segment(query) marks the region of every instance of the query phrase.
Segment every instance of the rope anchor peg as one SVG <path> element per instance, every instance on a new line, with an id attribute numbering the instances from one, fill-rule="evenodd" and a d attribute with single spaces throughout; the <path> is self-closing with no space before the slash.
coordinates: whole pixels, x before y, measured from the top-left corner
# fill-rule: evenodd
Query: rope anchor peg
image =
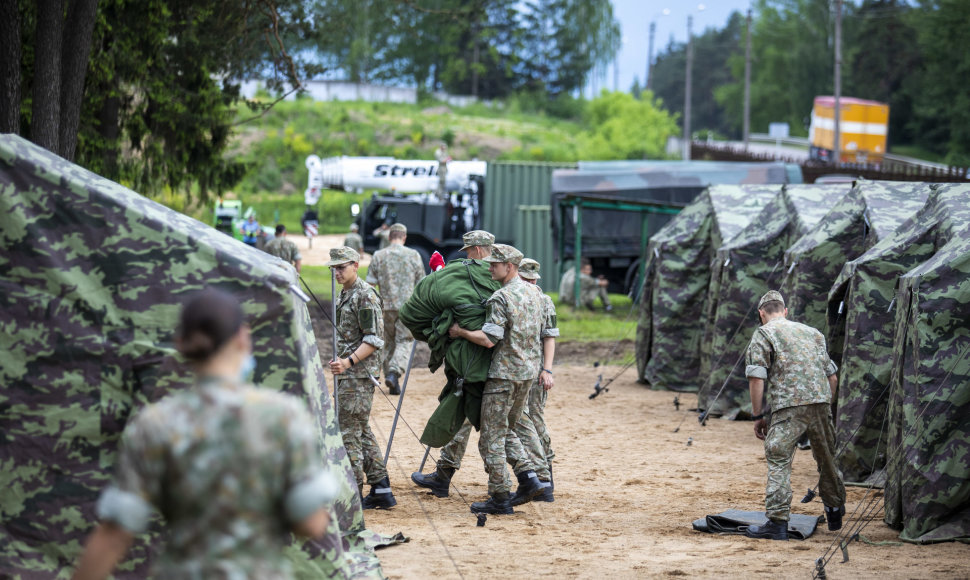
<path id="1" fill-rule="evenodd" d="M 604 374 L 600 373 L 594 386 L 594 392 L 588 396 L 589 399 L 593 399 L 600 395 L 601 393 L 610 391 L 609 390 L 608 386 L 602 385 L 603 375 Z M 596 361 L 593 366 L 597 369 L 600 365 L 600 361 Z"/>
<path id="2" fill-rule="evenodd" d="M 805 496 L 801 499 L 801 503 L 809 503 L 813 501 L 817 495 L 816 490 L 809 488 Z"/>

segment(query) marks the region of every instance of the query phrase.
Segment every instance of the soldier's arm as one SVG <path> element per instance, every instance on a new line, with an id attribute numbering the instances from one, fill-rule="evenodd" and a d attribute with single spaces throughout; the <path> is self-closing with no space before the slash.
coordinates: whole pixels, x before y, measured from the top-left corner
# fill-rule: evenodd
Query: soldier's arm
<path id="1" fill-rule="evenodd" d="M 763 416 L 764 410 L 762 404 L 764 396 L 764 388 L 767 377 L 767 371 L 770 366 L 771 347 L 770 343 L 759 328 L 754 334 L 746 352 L 746 367 L 745 371 L 749 384 L 749 394 L 752 406 L 752 413 L 755 418 L 754 431 L 757 438 L 763 440 L 766 434 L 766 422 Z"/>
<path id="2" fill-rule="evenodd" d="M 73 576 L 74 580 L 100 580 L 108 577 L 130 546 L 134 537 L 128 530 L 110 521 L 106 521 L 99 525 L 89 537 L 85 545 L 85 549 L 79 561 L 78 566 Z"/>
<path id="3" fill-rule="evenodd" d="M 375 255 L 372 259 L 370 264 L 368 268 L 368 272 L 365 280 L 370 284 L 374 286 L 380 286 L 377 278 L 377 274 L 380 269 L 380 261 L 379 257 Z"/>
<path id="4" fill-rule="evenodd" d="M 288 487 L 284 500 L 285 514 L 293 532 L 306 538 L 318 538 L 324 534 L 330 519 L 330 507 L 338 492 L 339 486 L 329 471 L 324 469 L 312 418 L 302 402 L 292 401 L 283 444 L 288 448 Z"/>
<path id="5" fill-rule="evenodd" d="M 508 320 L 504 307 L 504 302 L 493 295 L 486 304 L 486 321 L 481 330 L 470 330 L 462 328 L 456 323 L 449 328 L 449 335 L 453 338 L 462 338 L 471 342 L 487 348 L 492 348 L 504 338 L 505 330 Z"/>

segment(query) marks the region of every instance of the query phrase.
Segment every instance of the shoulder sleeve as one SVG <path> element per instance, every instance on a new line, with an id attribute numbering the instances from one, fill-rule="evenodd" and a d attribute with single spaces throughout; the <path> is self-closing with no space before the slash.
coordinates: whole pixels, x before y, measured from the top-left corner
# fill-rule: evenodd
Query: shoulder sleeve
<path id="1" fill-rule="evenodd" d="M 96 506 L 96 513 L 99 519 L 112 521 L 133 534 L 138 534 L 147 530 L 153 509 L 152 505 L 157 503 L 160 497 L 161 482 L 164 474 L 164 448 L 160 431 L 164 424 L 157 415 L 157 407 L 151 405 L 137 415 L 128 425 L 122 435 L 115 480 L 102 494 Z"/>
<path id="2" fill-rule="evenodd" d="M 819 352 L 819 356 L 823 362 L 826 376 L 830 376 L 836 374 L 838 370 L 838 366 L 836 364 L 830 357 L 828 353 L 824 336 L 821 332 L 816 329 L 815 331 L 816 337 L 816 342 Z"/>
<path id="3" fill-rule="evenodd" d="M 375 254 L 372 258 L 368 270 L 366 278 L 366 282 L 374 285 L 378 284 L 377 273 L 380 267 L 380 260 L 379 256 Z"/>
<path id="4" fill-rule="evenodd" d="M 358 318 L 358 323 L 363 335 L 363 341 L 379 349 L 384 346 L 384 329 L 382 309 L 379 297 L 373 287 L 360 292 L 359 307 L 357 312 Z"/>
<path id="5" fill-rule="evenodd" d="M 560 334 L 557 325 L 557 317 L 555 307 L 550 297 L 544 293 L 541 294 L 543 304 L 545 311 L 545 318 L 543 328 L 540 334 L 540 338 L 553 337 L 558 337 Z"/>
<path id="6" fill-rule="evenodd" d="M 505 296 L 499 293 L 495 293 L 486 301 L 486 318 L 482 330 L 493 344 L 496 344 L 504 338 L 509 321 Z"/>
<path id="7" fill-rule="evenodd" d="M 745 357 L 746 361 L 745 376 L 748 377 L 767 379 L 767 370 L 770 366 L 772 348 L 770 342 L 765 335 L 761 328 L 755 331 L 747 349 Z"/>
<path id="8" fill-rule="evenodd" d="M 293 524 L 299 523 L 322 507 L 329 506 L 337 495 L 338 485 L 332 474 L 324 468 L 321 460 L 322 456 L 312 418 L 301 401 L 293 399 L 285 417 L 284 442 L 289 455 L 286 491 L 283 504 L 288 521 Z"/>

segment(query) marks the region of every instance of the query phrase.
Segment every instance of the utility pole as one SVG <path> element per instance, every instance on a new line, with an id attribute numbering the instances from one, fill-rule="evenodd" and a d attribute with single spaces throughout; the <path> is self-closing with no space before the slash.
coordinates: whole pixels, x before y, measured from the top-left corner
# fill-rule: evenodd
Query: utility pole
<path id="1" fill-rule="evenodd" d="M 746 25 L 746 39 L 745 62 L 744 85 L 743 122 L 743 134 L 744 150 L 747 151 L 749 146 L 750 130 L 750 85 L 751 81 L 750 77 L 751 69 L 751 32 L 752 12 L 750 8 L 747 12 Z"/>
<path id="2" fill-rule="evenodd" d="M 683 158 L 686 162 L 691 159 L 691 119 L 692 73 L 693 52 L 692 37 L 692 15 L 688 15 L 687 25 L 688 41 L 687 45 L 686 66 L 685 98 L 684 115 L 684 131 Z"/>
<path id="3" fill-rule="evenodd" d="M 648 90 L 652 90 L 652 81 L 653 59 L 653 51 L 656 23 L 651 21 L 649 28 L 649 33 L 648 56 L 647 66 L 646 87 Z"/>
<path id="4" fill-rule="evenodd" d="M 840 106 L 841 90 L 841 72 L 842 56 L 841 52 L 842 32 L 842 10 L 843 0 L 836 0 L 835 38 L 834 89 L 834 119 L 833 164 L 836 165 L 841 161 Z"/>

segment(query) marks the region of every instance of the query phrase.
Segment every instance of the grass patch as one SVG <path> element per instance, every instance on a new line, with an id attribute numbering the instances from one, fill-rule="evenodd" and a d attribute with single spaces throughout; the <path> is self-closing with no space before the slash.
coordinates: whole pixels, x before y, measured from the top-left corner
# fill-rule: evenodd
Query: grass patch
<path id="1" fill-rule="evenodd" d="M 306 207 L 303 193 L 295 194 L 265 193 L 241 194 L 244 211 L 251 206 L 255 209 L 258 221 L 263 225 L 274 226 L 281 222 L 291 234 L 302 235 L 301 220 Z M 319 220 L 319 234 L 346 233 L 352 220 L 351 205 L 357 203 L 363 206 L 370 195 L 349 193 L 333 190 L 324 190 L 316 209 Z M 211 221 L 211 217 L 205 218 Z"/>
<path id="2" fill-rule="evenodd" d="M 558 293 L 548 293 L 556 305 L 558 326 L 560 330 L 560 336 L 556 342 L 601 342 L 618 341 L 625 338 L 634 339 L 638 316 L 636 312 L 631 312 L 637 308 L 628 296 L 621 294 L 610 294 L 613 311 L 608 313 L 599 308 L 595 311 L 559 304 Z"/>

